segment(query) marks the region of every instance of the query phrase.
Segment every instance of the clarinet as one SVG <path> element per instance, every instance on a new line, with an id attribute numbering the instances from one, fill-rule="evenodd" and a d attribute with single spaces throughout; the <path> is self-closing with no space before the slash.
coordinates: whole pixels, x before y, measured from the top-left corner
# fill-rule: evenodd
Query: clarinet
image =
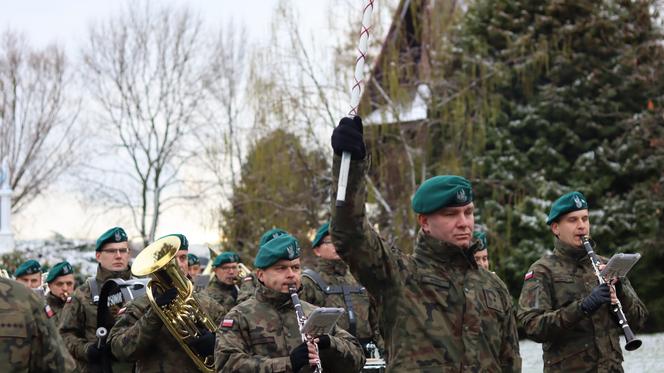
<path id="1" fill-rule="evenodd" d="M 619 324 L 622 328 L 626 341 L 625 349 L 628 351 L 632 351 L 637 349 L 641 346 L 642 342 L 641 340 L 637 339 L 634 333 L 629 326 L 625 315 L 623 311 L 621 303 L 619 299 L 617 299 L 617 303 L 612 306 L 612 311 L 616 317 Z M 584 236 L 582 239 L 583 246 L 587 252 L 600 285 L 601 284 L 607 283 L 601 275 L 599 269 L 600 262 L 591 245 L 588 236 Z"/>
<path id="2" fill-rule="evenodd" d="M 289 286 L 289 291 L 295 310 L 299 328 L 301 333 L 302 342 L 309 343 L 310 339 L 306 334 L 302 333 L 306 320 L 307 319 L 303 312 L 301 304 L 299 297 L 297 293 L 297 288 L 293 285 Z M 319 355 L 314 373 L 322 373 L 322 368 L 320 359 Z M 315 347 L 316 353 L 319 354 L 317 343 L 313 343 Z"/>

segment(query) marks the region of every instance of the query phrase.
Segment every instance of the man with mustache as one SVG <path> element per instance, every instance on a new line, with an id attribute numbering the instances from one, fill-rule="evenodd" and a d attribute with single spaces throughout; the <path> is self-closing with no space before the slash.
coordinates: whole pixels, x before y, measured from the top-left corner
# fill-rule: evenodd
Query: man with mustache
<path id="1" fill-rule="evenodd" d="M 254 262 L 258 286 L 254 296 L 233 308 L 225 317 L 217 334 L 217 344 L 215 348 L 215 367 L 217 372 L 299 372 L 302 368 L 306 369 L 320 359 L 323 371 L 334 372 L 358 372 L 365 362 L 364 354 L 357 340 L 344 330 L 334 327 L 331 333 L 318 336 L 308 343 L 302 341 L 295 310 L 289 290 L 290 286 L 301 290 L 300 247 L 298 241 L 290 234 L 282 234 L 261 246 Z M 307 316 L 316 308 L 305 301 L 301 301 L 303 313 Z"/>
<path id="2" fill-rule="evenodd" d="M 59 322 L 61 318 L 63 309 L 66 304 L 71 302 L 71 296 L 74 291 L 75 281 L 73 268 L 66 260 L 53 266 L 48 272 L 46 280 L 49 289 L 49 293 L 46 297 L 46 301 L 50 309 L 54 313 L 53 318 L 56 326 L 59 326 Z"/>

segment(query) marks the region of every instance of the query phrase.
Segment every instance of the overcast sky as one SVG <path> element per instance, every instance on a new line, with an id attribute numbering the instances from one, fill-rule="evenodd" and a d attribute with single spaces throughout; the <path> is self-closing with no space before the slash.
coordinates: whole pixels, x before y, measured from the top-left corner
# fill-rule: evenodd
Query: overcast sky
<path id="1" fill-rule="evenodd" d="M 38 47 L 54 42 L 66 47 L 72 58 L 76 58 L 90 24 L 102 20 L 119 12 L 124 5 L 124 1 L 102 0 L 0 0 L 0 24 L 3 30 L 10 29 L 25 33 L 33 46 Z M 109 227 L 116 225 L 128 226 L 131 222 L 126 216 L 104 213 L 93 206 L 82 205 L 67 186 L 56 185 L 19 214 L 12 217 L 17 239 L 48 238 L 56 232 L 68 237 L 93 239 Z M 269 36 L 271 18 L 277 0 L 244 1 L 228 0 L 162 0 L 157 3 L 188 4 L 190 8 L 199 13 L 207 24 L 211 26 L 232 20 L 236 23 L 245 23 L 252 41 L 266 40 Z M 185 233 L 192 243 L 215 242 L 217 238 L 216 223 L 207 211 L 183 208 L 167 211 L 161 220 L 157 235 L 175 232 Z M 329 9 L 330 0 L 290 0 L 301 15 L 302 28 L 317 27 L 317 34 L 325 35 L 324 29 L 328 23 L 326 13 Z"/>

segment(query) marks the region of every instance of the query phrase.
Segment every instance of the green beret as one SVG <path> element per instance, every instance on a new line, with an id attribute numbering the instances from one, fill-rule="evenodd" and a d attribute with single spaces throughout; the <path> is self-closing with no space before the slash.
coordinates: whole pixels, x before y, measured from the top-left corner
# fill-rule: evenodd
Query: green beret
<path id="1" fill-rule="evenodd" d="M 164 236 L 159 238 L 159 239 L 167 237 L 177 237 L 180 241 L 180 245 L 178 250 L 187 250 L 188 252 L 188 240 L 185 235 L 181 234 L 169 234 Z"/>
<path id="2" fill-rule="evenodd" d="M 315 248 L 321 245 L 322 243 L 323 238 L 329 234 L 329 222 L 327 222 L 320 226 L 312 243 L 312 247 Z"/>
<path id="3" fill-rule="evenodd" d="M 111 243 L 124 242 L 128 241 L 127 235 L 123 228 L 119 227 L 115 227 L 110 229 L 105 232 L 97 239 L 96 244 L 96 250 L 97 252 L 101 251 L 103 245 L 107 243 Z"/>
<path id="4" fill-rule="evenodd" d="M 548 217 L 547 221 L 547 225 L 551 225 L 555 221 L 561 216 L 570 212 L 579 210 L 588 209 L 588 205 L 586 199 L 582 193 L 574 191 L 566 194 L 557 199 L 552 205 Z"/>
<path id="5" fill-rule="evenodd" d="M 412 208 L 416 213 L 425 214 L 432 213 L 444 207 L 454 207 L 467 205 L 473 201 L 472 187 L 469 181 L 463 177 L 452 175 L 444 175 L 431 178 L 423 182 L 418 189 L 412 199 Z"/>
<path id="6" fill-rule="evenodd" d="M 296 238 L 288 234 L 284 234 L 273 239 L 266 243 L 265 245 L 261 246 L 254 261 L 254 266 L 257 268 L 264 269 L 271 266 L 280 260 L 293 260 L 300 257 L 300 246 Z"/>
<path id="7" fill-rule="evenodd" d="M 187 255 L 188 264 L 189 266 L 196 265 L 200 265 L 200 262 L 199 257 L 193 254 L 189 253 Z"/>
<path id="8" fill-rule="evenodd" d="M 222 252 L 216 257 L 212 265 L 213 269 L 227 263 L 238 263 L 240 260 L 239 256 L 235 253 L 233 252 Z"/>
<path id="9" fill-rule="evenodd" d="M 34 259 L 30 259 L 20 265 L 16 270 L 13 276 L 17 278 L 25 275 L 29 275 L 42 272 L 40 264 Z"/>
<path id="10" fill-rule="evenodd" d="M 58 277 L 70 274 L 73 274 L 73 269 L 71 265 L 67 261 L 63 261 L 54 265 L 48 272 L 46 280 L 47 283 L 51 283 Z"/>
<path id="11" fill-rule="evenodd" d="M 488 249 L 488 244 L 486 234 L 485 232 L 474 231 L 476 232 L 473 232 L 473 236 L 479 243 L 475 248 L 474 252 L 481 251 L 487 249 Z"/>
<path id="12" fill-rule="evenodd" d="M 279 228 L 274 228 L 265 232 L 261 237 L 259 243 L 259 248 L 261 247 L 271 240 L 282 235 L 287 234 L 287 232 L 286 231 Z"/>

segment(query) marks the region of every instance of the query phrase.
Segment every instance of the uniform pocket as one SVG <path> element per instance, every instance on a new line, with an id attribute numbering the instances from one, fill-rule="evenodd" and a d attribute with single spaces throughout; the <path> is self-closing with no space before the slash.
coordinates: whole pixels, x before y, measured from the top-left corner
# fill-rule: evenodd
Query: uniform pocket
<path id="1" fill-rule="evenodd" d="M 253 351 L 255 355 L 259 355 L 271 357 L 277 357 L 272 355 L 276 352 L 277 348 L 275 337 L 271 336 L 257 335 L 251 335 L 251 343 Z"/>
<path id="2" fill-rule="evenodd" d="M 8 347 L 4 350 L 9 353 L 3 356 L 9 360 L 4 362 L 17 371 L 26 369 L 30 360 L 31 349 L 28 328 L 24 315 L 17 312 L 0 312 L 0 343 Z"/>
<path id="3" fill-rule="evenodd" d="M 438 304 L 443 307 L 447 307 L 447 299 L 449 295 L 450 286 L 450 282 L 448 280 L 437 277 L 430 275 L 423 275 L 420 277 L 420 281 L 424 295 L 435 304 Z"/>
<path id="4" fill-rule="evenodd" d="M 505 311 L 500 299 L 498 292 L 494 290 L 490 289 L 483 289 L 485 301 L 486 306 L 491 309 L 500 313 L 504 313 Z"/>

